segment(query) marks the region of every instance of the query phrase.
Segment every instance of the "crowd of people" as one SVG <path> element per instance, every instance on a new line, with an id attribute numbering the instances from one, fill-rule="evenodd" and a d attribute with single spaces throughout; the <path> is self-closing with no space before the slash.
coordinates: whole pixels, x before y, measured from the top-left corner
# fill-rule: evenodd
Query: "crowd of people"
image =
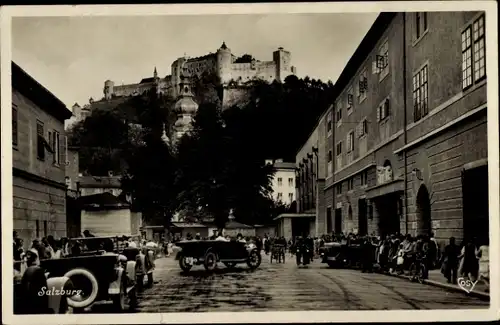
<path id="1" fill-rule="evenodd" d="M 361 246 L 361 261 L 363 271 L 371 271 L 376 270 L 387 273 L 400 274 L 408 270 L 410 265 L 418 259 L 426 266 L 426 271 L 440 269 L 447 282 L 456 284 L 459 277 L 467 278 L 474 282 L 481 280 L 489 288 L 489 247 L 487 241 L 480 245 L 474 240 L 464 240 L 459 246 L 452 236 L 442 251 L 433 234 L 416 236 L 397 234 L 388 235 L 382 238 L 378 236 L 360 236 L 356 234 L 346 234 L 324 235 L 320 237 L 296 237 L 288 239 L 268 235 L 262 236 L 244 236 L 240 233 L 233 237 L 215 230 L 211 236 L 202 237 L 199 233 L 193 235 L 188 233 L 185 237 L 176 236 L 170 241 L 161 241 L 157 243 L 153 241 L 145 241 L 138 244 L 153 247 L 169 256 L 175 243 L 182 240 L 215 240 L 228 241 L 235 240 L 247 243 L 253 243 L 268 256 L 274 244 L 280 245 L 292 255 L 300 243 L 306 244 L 317 256 L 322 247 L 327 243 L 335 242 L 349 246 L 354 245 Z M 50 235 L 33 241 L 29 250 L 25 251 L 23 241 L 14 230 L 14 261 L 20 261 L 28 259 L 32 262 L 41 259 L 59 258 L 76 254 L 75 250 L 82 249 L 77 244 L 70 247 L 68 238 L 56 239 Z M 90 232 L 84 231 L 84 237 L 94 237 Z M 15 263 L 15 269 L 20 271 L 20 263 Z"/>
<path id="2" fill-rule="evenodd" d="M 362 269 L 371 271 L 373 266 L 382 272 L 400 274 L 408 270 L 411 264 L 418 259 L 426 266 L 426 271 L 439 269 L 449 283 L 456 284 L 458 277 L 467 278 L 474 282 L 480 280 L 489 288 L 489 247 L 486 239 L 481 245 L 473 239 L 464 240 L 460 245 L 456 244 L 455 238 L 451 237 L 442 251 L 433 233 L 429 235 L 420 235 L 416 236 L 396 234 L 388 235 L 382 238 L 378 236 L 359 236 L 355 234 L 340 234 L 332 236 L 326 235 L 315 239 L 317 249 L 330 241 L 348 245 L 357 244 L 366 247 L 367 254 L 362 254 L 363 264 L 370 265 Z"/>

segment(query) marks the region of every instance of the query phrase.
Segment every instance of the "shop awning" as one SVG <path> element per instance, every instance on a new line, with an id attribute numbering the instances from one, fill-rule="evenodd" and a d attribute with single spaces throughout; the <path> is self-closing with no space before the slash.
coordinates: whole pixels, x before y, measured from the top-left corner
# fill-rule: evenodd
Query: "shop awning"
<path id="1" fill-rule="evenodd" d="M 284 213 L 286 214 L 281 214 L 275 218 L 273 219 L 276 220 L 286 218 L 315 218 L 316 216 L 316 214 L 300 213 Z"/>
<path id="2" fill-rule="evenodd" d="M 404 181 L 401 179 L 397 179 L 390 182 L 379 185 L 377 185 L 366 190 L 366 199 L 371 199 L 385 195 L 391 194 L 404 191 Z"/>
<path id="3" fill-rule="evenodd" d="M 488 159 L 486 158 L 484 159 L 478 160 L 468 163 L 464 165 L 464 170 L 469 170 L 488 165 Z"/>

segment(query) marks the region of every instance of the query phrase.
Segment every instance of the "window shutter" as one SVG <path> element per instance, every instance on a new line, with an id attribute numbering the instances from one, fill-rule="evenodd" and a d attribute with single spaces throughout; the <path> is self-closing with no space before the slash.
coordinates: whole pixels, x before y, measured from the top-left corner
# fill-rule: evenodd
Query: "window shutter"
<path id="1" fill-rule="evenodd" d="M 61 164 L 65 164 L 67 159 L 66 153 L 67 149 L 67 137 L 65 136 L 64 135 L 64 139 L 59 139 L 59 145 L 60 149 L 59 154 L 59 163 Z"/>
<path id="2" fill-rule="evenodd" d="M 375 59 L 372 63 L 372 74 L 376 74 L 378 73 L 377 62 L 377 57 L 378 57 L 377 55 Z"/>
<path id="3" fill-rule="evenodd" d="M 378 107 L 377 110 L 377 122 L 379 122 L 381 118 L 380 113 L 380 107 Z"/>
<path id="4" fill-rule="evenodd" d="M 390 103 L 389 99 L 386 99 L 385 104 L 384 102 L 385 106 L 384 104 L 385 108 L 385 113 L 386 117 L 390 115 Z"/>

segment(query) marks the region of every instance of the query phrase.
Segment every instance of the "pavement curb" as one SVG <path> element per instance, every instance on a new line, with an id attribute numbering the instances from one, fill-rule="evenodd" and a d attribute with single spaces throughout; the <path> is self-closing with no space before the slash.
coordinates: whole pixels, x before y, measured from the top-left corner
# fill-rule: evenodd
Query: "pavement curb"
<path id="1" fill-rule="evenodd" d="M 439 282 L 439 281 L 428 280 L 424 280 L 424 284 L 428 285 L 442 288 L 447 290 L 450 291 L 463 293 L 464 295 L 479 298 L 483 300 L 490 300 L 490 296 L 489 294 L 476 291 L 467 292 L 460 288 L 453 285 L 448 284 Z M 409 276 L 405 275 L 394 275 L 394 274 L 390 276 L 393 276 L 409 280 L 410 278 Z"/>

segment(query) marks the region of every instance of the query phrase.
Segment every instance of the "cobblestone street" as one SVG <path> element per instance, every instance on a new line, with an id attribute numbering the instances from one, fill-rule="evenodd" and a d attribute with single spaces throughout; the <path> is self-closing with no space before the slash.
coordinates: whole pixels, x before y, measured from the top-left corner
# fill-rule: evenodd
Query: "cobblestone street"
<path id="1" fill-rule="evenodd" d="M 162 258 L 156 261 L 155 284 L 153 288 L 146 289 L 139 297 L 137 312 L 204 312 L 215 311 L 224 312 L 247 311 L 333 310 L 376 310 L 421 309 L 482 308 L 488 308 L 489 303 L 460 293 L 449 292 L 439 288 L 415 283 L 402 279 L 379 274 L 364 274 L 357 270 L 329 269 L 317 260 L 311 265 L 298 268 L 292 258 L 288 258 L 286 264 L 270 264 L 267 256 L 264 255 L 263 262 L 259 268 L 251 273 L 243 263 L 232 270 L 227 269 L 221 264 L 214 274 L 207 274 L 202 266 L 195 267 L 187 274 L 182 274 L 174 258 Z"/>

